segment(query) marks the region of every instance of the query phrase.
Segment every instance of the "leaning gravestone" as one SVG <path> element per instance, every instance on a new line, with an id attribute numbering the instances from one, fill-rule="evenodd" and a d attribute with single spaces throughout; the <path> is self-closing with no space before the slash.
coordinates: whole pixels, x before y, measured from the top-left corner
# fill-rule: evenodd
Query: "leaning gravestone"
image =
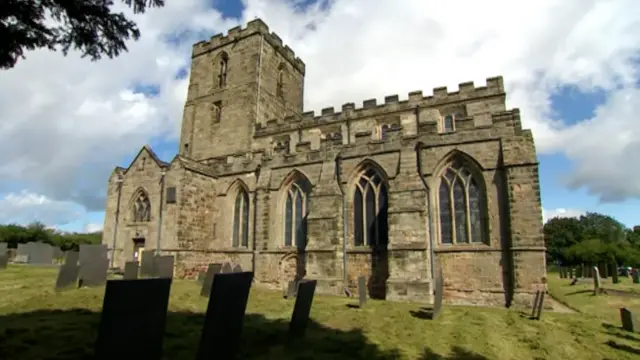
<path id="1" fill-rule="evenodd" d="M 597 295 L 600 291 L 601 286 L 600 279 L 599 270 L 597 266 L 595 266 L 593 267 L 594 275 L 593 277 L 594 281 L 594 295 Z"/>
<path id="2" fill-rule="evenodd" d="M 304 334 L 308 325 L 310 312 L 317 283 L 317 280 L 301 280 L 298 285 L 298 289 L 293 312 L 289 326 L 289 334 L 293 337 L 299 337 L 304 336 Z"/>
<path id="3" fill-rule="evenodd" d="M 196 360 L 224 359 L 233 360 L 239 348 L 245 312 L 253 277 L 253 272 L 244 272 L 240 273 L 223 273 L 215 275 L 212 286 L 197 355 Z"/>
<path id="4" fill-rule="evenodd" d="M 531 319 L 535 319 L 537 311 L 538 303 L 540 299 L 540 297 L 541 291 L 539 290 L 537 291 L 536 291 L 534 299 L 532 306 L 532 312 L 530 317 Z"/>
<path id="5" fill-rule="evenodd" d="M 173 278 L 174 272 L 174 257 L 170 255 L 166 255 L 162 256 L 155 256 L 153 260 L 154 264 L 154 277 L 163 278 Z"/>
<path id="6" fill-rule="evenodd" d="M 158 360 L 162 359 L 163 342 L 166 322 L 169 297 L 172 279 L 166 278 L 161 279 L 111 280 L 107 282 L 95 351 L 95 359 L 100 360 L 127 359 L 139 359 Z"/>
<path id="7" fill-rule="evenodd" d="M 62 265 L 59 270 L 55 285 L 55 290 L 58 291 L 68 288 L 77 286 L 79 271 L 79 266 L 75 263 L 70 262 Z"/>
<path id="8" fill-rule="evenodd" d="M 123 279 L 126 280 L 134 280 L 138 278 L 138 269 L 139 271 L 138 263 L 134 261 L 130 261 L 132 262 L 126 262 L 125 265 Z"/>
<path id="9" fill-rule="evenodd" d="M 634 315 L 631 311 L 625 308 L 621 308 L 620 311 L 621 320 L 623 329 L 630 332 L 634 332 L 636 331 L 636 327 Z"/>
<path id="10" fill-rule="evenodd" d="M 358 276 L 358 282 L 359 302 L 359 307 L 362 308 L 365 306 L 367 300 L 367 296 L 366 279 L 364 276 L 360 276 L 359 278 Z"/>
<path id="11" fill-rule="evenodd" d="M 81 264 L 80 267 L 80 272 L 79 287 L 96 287 L 104 285 L 107 281 L 107 277 L 109 264 L 109 259 L 98 259 L 94 262 Z"/>
<path id="12" fill-rule="evenodd" d="M 65 259 L 64 263 L 65 265 L 68 264 L 79 265 L 79 252 L 75 251 L 67 251 L 65 255 Z"/>
<path id="13" fill-rule="evenodd" d="M 540 320 L 543 307 L 544 303 L 545 292 L 540 290 L 539 289 L 536 293 L 535 301 L 534 303 L 532 315 L 532 319 L 539 320 Z"/>
<path id="14" fill-rule="evenodd" d="M 155 261 L 154 251 L 150 250 L 143 250 L 141 256 L 140 273 L 140 277 L 154 277 L 155 268 L 154 259 Z"/>
<path id="15" fill-rule="evenodd" d="M 243 272 L 241 265 L 237 264 L 233 266 L 233 270 L 231 271 L 236 272 Z"/>
<path id="16" fill-rule="evenodd" d="M 435 264 L 435 269 L 434 305 L 432 315 L 432 319 L 436 319 L 439 315 L 441 311 L 442 307 L 443 293 L 443 287 L 444 283 L 441 265 L 439 259 L 436 259 Z"/>
<path id="17" fill-rule="evenodd" d="M 221 273 L 232 273 L 233 271 L 233 269 L 230 263 L 227 262 L 223 264 L 221 271 Z"/>
<path id="18" fill-rule="evenodd" d="M 204 297 L 208 297 L 211 292 L 212 284 L 213 286 L 214 276 L 219 273 L 220 273 L 222 268 L 222 264 L 217 263 L 209 264 L 207 271 L 202 283 L 202 286 L 200 295 Z"/>

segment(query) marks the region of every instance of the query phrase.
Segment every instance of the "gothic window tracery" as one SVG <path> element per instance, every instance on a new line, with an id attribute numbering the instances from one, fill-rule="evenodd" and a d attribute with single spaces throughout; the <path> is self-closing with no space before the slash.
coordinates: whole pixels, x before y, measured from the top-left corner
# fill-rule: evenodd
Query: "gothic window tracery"
<path id="1" fill-rule="evenodd" d="M 443 173 L 440 179 L 438 198 L 440 233 L 441 243 L 445 244 L 466 243 L 480 243 L 485 242 L 486 236 L 485 224 L 487 215 L 484 190 L 480 185 L 480 182 L 462 161 L 454 161 Z"/>
<path id="2" fill-rule="evenodd" d="M 222 53 L 219 58 L 218 71 L 219 69 L 218 76 L 218 87 L 222 88 L 226 86 L 227 85 L 228 65 L 228 61 L 229 59 L 227 54 L 226 53 Z"/>
<path id="3" fill-rule="evenodd" d="M 380 174 L 373 169 L 369 168 L 361 174 L 355 186 L 353 202 L 354 210 L 354 238 L 356 247 L 366 245 L 373 247 L 385 247 L 388 242 L 388 198 L 387 189 Z"/>
<path id="4" fill-rule="evenodd" d="M 234 205 L 233 228 L 233 236 L 232 245 L 234 248 L 243 247 L 248 247 L 249 231 L 249 197 L 247 191 L 243 188 L 239 188 L 238 192 L 237 192 Z"/>
<path id="5" fill-rule="evenodd" d="M 139 192 L 134 202 L 133 215 L 133 222 L 149 222 L 150 220 L 151 208 L 150 201 L 147 194 L 144 192 Z"/>
<path id="6" fill-rule="evenodd" d="M 297 179 L 288 186 L 285 201 L 284 243 L 285 246 L 294 246 L 300 249 L 306 248 L 307 240 L 307 218 L 309 211 L 308 200 L 309 190 L 309 183 L 304 179 Z"/>
<path id="7" fill-rule="evenodd" d="M 452 132 L 455 130 L 454 125 L 455 127 L 454 120 L 454 116 L 455 115 L 451 114 L 446 116 L 445 117 L 443 121 L 443 131 L 446 132 Z"/>

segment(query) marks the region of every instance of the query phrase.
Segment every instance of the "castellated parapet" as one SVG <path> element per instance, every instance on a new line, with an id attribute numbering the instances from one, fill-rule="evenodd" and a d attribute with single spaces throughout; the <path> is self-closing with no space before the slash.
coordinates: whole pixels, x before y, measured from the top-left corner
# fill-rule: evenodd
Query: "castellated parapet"
<path id="1" fill-rule="evenodd" d="M 300 58 L 296 56 L 294 52 L 288 45 L 284 45 L 282 39 L 274 32 L 270 33 L 269 28 L 261 19 L 256 19 L 247 23 L 246 28 L 239 26 L 229 29 L 226 36 L 221 33 L 214 35 L 207 41 L 201 41 L 193 45 L 192 52 L 192 58 L 214 50 L 218 48 L 254 35 L 259 34 L 263 35 L 265 40 L 270 43 L 273 47 L 299 71 L 303 74 L 305 73 L 305 64 Z"/>

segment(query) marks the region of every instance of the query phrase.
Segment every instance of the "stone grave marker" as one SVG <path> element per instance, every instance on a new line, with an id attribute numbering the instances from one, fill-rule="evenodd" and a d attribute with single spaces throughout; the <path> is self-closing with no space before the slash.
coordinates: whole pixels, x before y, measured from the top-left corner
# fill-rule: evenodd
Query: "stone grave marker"
<path id="1" fill-rule="evenodd" d="M 285 296 L 286 299 L 292 299 L 296 297 L 297 290 L 298 286 L 298 282 L 294 280 L 293 281 L 289 281 L 287 285 L 287 288 Z"/>
<path id="2" fill-rule="evenodd" d="M 544 304 L 545 292 L 541 290 L 536 291 L 540 294 L 536 296 L 537 302 L 533 310 L 533 314 L 532 318 L 536 320 L 540 320 L 543 307 Z"/>
<path id="3" fill-rule="evenodd" d="M 46 243 L 38 242 L 29 246 L 29 258 L 28 263 L 35 265 L 49 265 L 53 264 L 53 250 L 51 245 Z"/>
<path id="4" fill-rule="evenodd" d="M 162 359 L 163 342 L 165 330 L 169 297 L 172 279 L 168 278 L 160 278 L 159 279 L 111 280 L 107 282 L 95 350 L 95 359 L 100 360 L 127 359 L 139 359 L 158 360 Z"/>
<path id="5" fill-rule="evenodd" d="M 77 285 L 79 273 L 79 267 L 76 260 L 76 263 L 70 262 L 66 262 L 60 267 L 56 281 L 55 286 L 55 291 L 60 291 L 67 288 L 76 287 Z"/>
<path id="6" fill-rule="evenodd" d="M 233 269 L 230 263 L 226 262 L 222 265 L 221 273 L 229 273 L 233 272 Z"/>
<path id="7" fill-rule="evenodd" d="M 202 333 L 197 353 L 196 360 L 203 360 L 218 359 L 233 360 L 239 348 L 246 307 L 253 278 L 253 272 L 243 272 L 241 273 L 221 273 L 214 276 Z"/>
<path id="8" fill-rule="evenodd" d="M 243 272 L 241 265 L 237 264 L 235 266 L 234 264 L 232 271 L 235 272 Z"/>
<path id="9" fill-rule="evenodd" d="M 0 256 L 2 255 L 6 255 L 8 251 L 8 244 L 5 242 L 0 242 Z"/>
<path id="10" fill-rule="evenodd" d="M 67 251 L 65 255 L 65 259 L 64 264 L 67 265 L 65 264 L 79 265 L 79 252 L 75 251 Z"/>
<path id="11" fill-rule="evenodd" d="M 204 297 L 208 297 L 211 292 L 211 290 L 215 275 L 220 273 L 222 268 L 222 264 L 217 263 L 213 263 L 208 266 L 206 274 L 202 282 L 201 292 L 200 295 Z"/>
<path id="12" fill-rule="evenodd" d="M 598 295 L 597 294 L 600 292 L 601 285 L 600 280 L 599 270 L 597 266 L 595 266 L 593 267 L 594 275 L 593 277 L 594 281 L 594 294 Z"/>
<path id="13" fill-rule="evenodd" d="M 442 307 L 443 293 L 443 288 L 444 282 L 441 265 L 439 259 L 436 259 L 435 264 L 435 269 L 434 299 L 434 303 L 432 315 L 432 319 L 436 319 L 439 315 L 441 311 Z"/>
<path id="14" fill-rule="evenodd" d="M 638 269 L 633 269 L 632 272 L 632 277 L 633 283 L 638 284 L 640 283 L 640 271 L 639 273 Z"/>
<path id="15" fill-rule="evenodd" d="M 108 259 L 108 250 L 106 244 L 81 244 L 79 247 L 79 261 L 81 266 L 86 262 L 91 262 L 96 261 L 99 259 Z"/>
<path id="16" fill-rule="evenodd" d="M 359 278 L 358 276 L 358 283 L 359 303 L 359 307 L 362 308 L 364 307 L 367 301 L 367 294 L 366 279 L 364 276 L 360 276 Z"/>
<path id="17" fill-rule="evenodd" d="M 0 256 L 0 270 L 5 269 L 7 268 L 8 264 L 8 254 L 6 253 L 1 255 Z"/>
<path id="18" fill-rule="evenodd" d="M 298 285 L 297 294 L 293 312 L 289 326 L 289 334 L 293 337 L 299 337 L 304 336 L 309 320 L 309 316 L 317 283 L 317 280 L 301 280 Z"/>
<path id="19" fill-rule="evenodd" d="M 155 254 L 153 250 L 144 250 L 141 255 L 140 266 L 140 277 L 154 277 L 155 267 L 154 262 L 155 258 Z"/>
<path id="20" fill-rule="evenodd" d="M 19 263 L 28 263 L 29 253 L 29 247 L 25 244 L 18 244 L 17 250 L 16 251 L 16 255 L 14 259 L 14 262 Z"/>
<path id="21" fill-rule="evenodd" d="M 80 264 L 80 272 L 79 287 L 96 287 L 104 285 L 107 280 L 107 277 L 109 265 L 109 259 L 96 259 L 96 261 L 88 263 Z"/>
<path id="22" fill-rule="evenodd" d="M 135 261 L 125 262 L 125 265 L 123 279 L 126 280 L 134 280 L 138 278 L 138 274 L 139 268 L 138 263 Z"/>
<path id="23" fill-rule="evenodd" d="M 59 259 L 64 257 L 64 252 L 58 246 L 54 246 L 53 248 L 52 246 L 52 255 L 54 259 Z"/>
<path id="24" fill-rule="evenodd" d="M 615 263 L 611 273 L 612 277 L 612 283 L 617 284 L 621 281 L 619 281 L 618 267 Z"/>
<path id="25" fill-rule="evenodd" d="M 636 330 L 636 326 L 634 314 L 629 310 L 625 308 L 621 308 L 620 311 L 621 320 L 623 329 L 630 332 L 635 332 Z"/>
<path id="26" fill-rule="evenodd" d="M 165 255 L 161 256 L 155 256 L 153 260 L 154 264 L 154 277 L 165 278 L 173 278 L 174 272 L 174 256 L 170 255 Z"/>
<path id="27" fill-rule="evenodd" d="M 533 319 L 535 318 L 537 310 L 538 304 L 540 297 L 541 291 L 539 290 L 535 292 L 534 300 L 532 306 L 532 310 L 530 318 Z"/>

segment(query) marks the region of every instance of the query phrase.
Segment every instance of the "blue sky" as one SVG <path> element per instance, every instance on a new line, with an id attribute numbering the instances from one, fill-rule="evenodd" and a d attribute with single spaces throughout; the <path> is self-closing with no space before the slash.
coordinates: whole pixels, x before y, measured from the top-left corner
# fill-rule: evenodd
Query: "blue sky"
<path id="1" fill-rule="evenodd" d="M 63 230 L 99 229 L 103 223 L 104 192 L 108 175 L 116 165 L 127 166 L 143 145 L 148 143 L 163 160 L 171 160 L 175 153 L 188 77 L 191 44 L 260 16 L 306 63 L 305 109 L 318 111 L 322 108 L 398 93 L 401 99 L 410 91 L 421 89 L 426 94 L 443 84 L 454 90 L 458 83 L 474 80 L 480 86 L 487 77 L 503 75 L 508 93 L 508 107 L 520 107 L 524 127 L 533 129 L 538 151 L 542 200 L 546 216 L 575 216 L 590 210 L 611 215 L 629 227 L 640 223 L 633 211 L 639 208 L 640 184 L 625 180 L 640 177 L 638 162 L 626 155 L 640 149 L 640 126 L 635 116 L 640 110 L 640 26 L 634 13 L 640 13 L 640 2 L 630 0 L 563 3 L 547 0 L 524 4 L 501 0 L 489 0 L 481 4 L 468 0 L 435 1 L 403 0 L 393 4 L 383 0 L 294 1 L 290 0 L 183 0 L 135 17 L 143 35 L 139 41 L 128 44 L 130 51 L 116 59 L 93 63 L 72 53 L 67 57 L 48 51 L 31 52 L 16 68 L 0 73 L 0 193 L 0 222 L 27 223 L 36 219 Z M 474 24 L 473 34 L 455 24 Z M 452 12 L 459 14 L 454 24 L 447 20 Z M 455 10 L 462 6 L 470 10 L 462 14 Z M 500 17 L 502 22 L 479 20 Z M 531 16 L 520 17 L 524 10 Z"/>

